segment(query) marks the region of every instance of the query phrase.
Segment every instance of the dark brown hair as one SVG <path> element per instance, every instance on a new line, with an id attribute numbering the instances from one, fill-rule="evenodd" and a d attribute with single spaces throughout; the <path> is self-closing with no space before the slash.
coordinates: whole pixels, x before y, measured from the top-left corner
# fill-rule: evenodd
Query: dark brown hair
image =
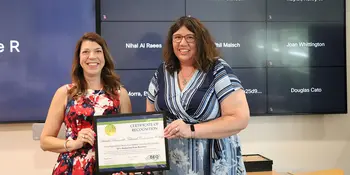
<path id="1" fill-rule="evenodd" d="M 207 72 L 212 67 L 216 60 L 220 55 L 216 48 L 216 46 L 214 41 L 207 28 L 196 18 L 187 16 L 183 16 L 178 19 L 169 29 L 165 45 L 163 51 L 163 58 L 164 58 L 167 70 L 172 74 L 176 71 L 180 71 L 180 63 L 174 52 L 173 47 L 172 35 L 182 27 L 185 26 L 189 30 L 194 33 L 196 40 L 197 53 L 195 55 L 195 61 L 193 66 L 198 69 L 202 71 Z"/>
<path id="2" fill-rule="evenodd" d="M 68 92 L 69 98 L 75 98 L 82 95 L 86 93 L 87 88 L 87 82 L 84 77 L 83 70 L 80 64 L 80 52 L 83 41 L 91 41 L 95 42 L 101 46 L 104 54 L 105 64 L 101 72 L 101 80 L 103 84 L 103 89 L 107 95 L 113 98 L 117 98 L 118 96 L 117 92 L 120 87 L 120 80 L 119 76 L 115 72 L 115 68 L 114 64 L 113 59 L 110 53 L 106 42 L 101 36 L 96 33 L 88 32 L 83 35 L 78 41 L 76 45 L 72 67 L 71 74 L 72 82 L 74 85 Z"/>

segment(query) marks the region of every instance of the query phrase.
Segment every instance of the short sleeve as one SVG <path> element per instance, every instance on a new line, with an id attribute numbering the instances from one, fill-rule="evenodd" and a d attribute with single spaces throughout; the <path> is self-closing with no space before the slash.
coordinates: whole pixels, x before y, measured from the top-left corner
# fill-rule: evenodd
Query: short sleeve
<path id="1" fill-rule="evenodd" d="M 158 84 L 159 68 L 154 74 L 151 80 L 150 81 L 148 88 L 147 95 L 148 100 L 153 104 L 155 100 L 157 93 L 158 95 L 159 88 Z"/>
<path id="2" fill-rule="evenodd" d="M 222 102 L 230 93 L 235 91 L 239 89 L 243 89 L 241 82 L 238 78 L 233 72 L 232 68 L 222 59 L 218 59 L 215 65 L 213 74 L 214 76 L 214 80 L 215 92 L 219 102 Z"/>

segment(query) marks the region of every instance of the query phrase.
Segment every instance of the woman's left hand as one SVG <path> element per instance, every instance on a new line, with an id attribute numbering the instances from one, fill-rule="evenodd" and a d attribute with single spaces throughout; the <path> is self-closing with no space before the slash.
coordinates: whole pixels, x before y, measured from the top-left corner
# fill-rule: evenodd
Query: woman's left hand
<path id="1" fill-rule="evenodd" d="M 167 139 L 180 138 L 190 138 L 191 136 L 191 134 L 190 125 L 187 124 L 180 119 L 179 119 L 172 122 L 168 125 L 167 126 L 164 131 L 164 137 L 169 138 Z"/>

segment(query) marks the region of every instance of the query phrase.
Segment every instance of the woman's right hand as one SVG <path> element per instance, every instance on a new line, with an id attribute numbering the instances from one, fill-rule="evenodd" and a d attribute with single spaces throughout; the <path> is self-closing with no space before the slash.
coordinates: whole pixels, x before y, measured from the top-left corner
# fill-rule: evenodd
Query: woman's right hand
<path id="1" fill-rule="evenodd" d="M 90 128 L 85 128 L 78 132 L 78 134 L 77 139 L 73 141 L 73 148 L 74 150 L 82 148 L 86 142 L 92 146 L 94 145 L 95 137 L 95 132 Z"/>

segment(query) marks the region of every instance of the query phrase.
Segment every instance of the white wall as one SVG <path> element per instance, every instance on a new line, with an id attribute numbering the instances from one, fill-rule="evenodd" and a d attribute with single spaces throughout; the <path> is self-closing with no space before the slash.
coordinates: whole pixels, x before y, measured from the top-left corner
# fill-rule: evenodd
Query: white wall
<path id="1" fill-rule="evenodd" d="M 320 169 L 335 168 L 341 168 L 345 170 L 345 174 L 350 174 L 350 115 L 316 115 L 312 116 L 281 116 L 253 117 L 247 129 L 241 133 L 241 137 L 244 154 L 253 153 L 258 153 L 274 160 L 274 169 L 280 172 L 291 171 L 308 171 Z M 39 141 L 33 141 L 32 136 L 32 124 L 2 124 L 0 127 L 0 174 L 26 174 L 47 175 L 51 173 L 54 164 L 57 157 L 56 153 L 43 152 L 40 148 Z M 347 8 L 347 17 L 349 20 L 349 8 Z M 347 69 L 349 83 L 350 70 Z M 347 34 L 350 31 L 347 26 Z M 347 50 L 350 53 L 349 44 Z M 349 36 L 346 40 L 349 41 Z M 347 91 L 350 92 L 350 87 Z"/>

